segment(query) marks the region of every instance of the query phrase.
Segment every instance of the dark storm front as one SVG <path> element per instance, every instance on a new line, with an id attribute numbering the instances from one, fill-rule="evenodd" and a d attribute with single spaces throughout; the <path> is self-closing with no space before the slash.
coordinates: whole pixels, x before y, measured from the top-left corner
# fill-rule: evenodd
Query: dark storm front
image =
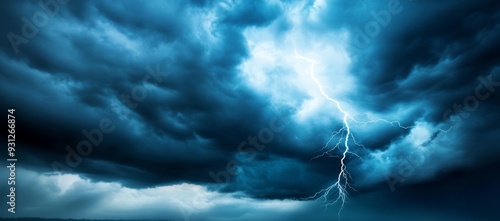
<path id="1" fill-rule="evenodd" d="M 15 213 L 16 189 L 15 190 L 16 180 L 16 162 L 17 160 L 15 152 L 16 139 L 15 138 L 15 114 L 14 116 L 15 109 L 7 109 L 7 123 L 8 129 L 7 142 L 7 146 L 8 156 L 7 161 L 8 163 L 7 168 L 9 176 L 7 182 L 9 190 L 7 196 L 8 212 Z"/>
<path id="2" fill-rule="evenodd" d="M 99 122 L 98 127 L 88 131 L 84 129 L 81 131 L 85 138 L 79 141 L 76 145 L 76 151 L 72 146 L 68 145 L 64 148 L 67 152 L 64 163 L 53 161 L 51 165 L 55 172 L 72 172 L 74 168 L 79 166 L 83 161 L 84 157 L 89 156 L 92 152 L 94 147 L 98 147 L 102 144 L 105 135 L 110 134 L 115 131 L 116 127 L 115 123 L 110 119 L 104 117 Z M 122 102 L 129 108 L 134 109 L 138 107 L 138 104 L 146 99 L 148 95 L 148 91 L 146 87 L 148 84 L 155 85 L 160 84 L 163 80 L 162 76 L 166 76 L 168 74 L 160 70 L 160 64 L 158 63 L 155 70 L 149 65 L 144 68 L 148 72 L 142 79 L 141 84 L 135 86 L 127 93 L 122 93 L 120 96 Z M 154 81 L 150 81 L 150 79 L 154 79 Z"/>

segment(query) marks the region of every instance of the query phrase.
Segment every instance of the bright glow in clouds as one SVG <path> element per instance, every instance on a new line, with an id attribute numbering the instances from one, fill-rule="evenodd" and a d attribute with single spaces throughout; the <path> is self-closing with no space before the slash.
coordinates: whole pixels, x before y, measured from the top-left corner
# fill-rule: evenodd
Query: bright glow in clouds
<path id="1" fill-rule="evenodd" d="M 441 130 L 434 126 L 423 122 L 412 125 L 403 125 L 397 120 L 412 112 L 408 109 L 396 110 L 389 119 L 365 111 L 356 107 L 355 101 L 342 99 L 348 94 L 356 90 L 356 85 L 349 71 L 350 60 L 346 49 L 348 34 L 342 32 L 317 35 L 301 31 L 304 25 L 314 23 L 316 19 L 317 11 L 327 3 L 318 0 L 309 12 L 310 16 L 301 16 L 300 6 L 290 8 L 285 12 L 293 28 L 284 34 L 284 41 L 278 41 L 269 34 L 277 32 L 279 20 L 264 28 L 250 28 L 245 33 L 252 56 L 241 67 L 243 74 L 249 85 L 257 91 L 269 96 L 274 104 L 290 107 L 296 110 L 294 117 L 296 122 L 302 125 L 321 125 L 330 126 L 336 122 L 344 122 L 338 134 L 334 132 L 324 147 L 325 153 L 318 156 L 330 156 L 340 154 L 341 164 L 340 171 L 333 184 L 317 193 L 310 198 L 324 197 L 326 203 L 330 194 L 336 195 L 328 205 L 339 202 L 341 211 L 347 197 L 352 177 L 348 172 L 348 158 L 367 156 L 367 163 L 363 159 L 359 162 L 362 168 L 376 171 L 370 172 L 357 183 L 361 185 L 368 183 L 381 182 L 385 174 L 399 166 L 401 159 L 399 151 L 403 152 L 410 146 L 414 154 L 410 157 L 420 163 L 427 161 L 431 157 L 428 143 L 434 139 L 433 134 Z M 377 150 L 371 151 L 365 148 L 353 133 L 360 134 L 369 132 L 371 128 L 366 131 L 367 125 L 379 125 L 381 123 L 404 130 L 411 130 L 408 135 L 385 150 Z M 412 179 L 422 179 L 419 175 Z M 358 117 L 366 121 L 359 121 Z"/>
<path id="2" fill-rule="evenodd" d="M 495 143 L 499 133 L 499 64 L 496 60 L 499 17 L 492 2 L 447 4 L 427 1 L 280 1 L 199 1 L 129 1 L 118 4 L 104 1 L 89 1 L 57 6 L 24 1 L 11 1 L 1 14 L 6 18 L 1 28 L 8 38 L 2 43 L 0 92 L 4 109 L 17 108 L 16 112 L 37 111 L 21 115 L 17 127 L 30 136 L 20 136 L 20 157 L 27 159 L 16 166 L 16 213 L 8 214 L 8 218 L 28 216 L 50 218 L 198 220 L 335 220 L 341 210 L 340 220 L 464 220 L 487 220 L 487 204 L 494 205 L 498 182 L 493 179 L 500 152 Z M 113 121 L 114 132 L 105 135 L 95 131 L 104 117 Z M 394 182 L 399 194 L 392 194 L 388 174 Z M 44 174 L 61 168 L 70 174 Z M 86 148 L 81 145 L 84 140 L 94 144 Z M 24 38 L 13 41 L 12 34 Z M 141 13 L 130 14 L 130 8 Z"/>
<path id="3" fill-rule="evenodd" d="M 322 95 L 317 89 L 316 83 L 309 76 L 309 65 L 305 62 L 298 61 L 295 56 L 294 47 L 299 51 L 304 52 L 304 56 L 323 61 L 321 65 L 316 66 L 316 74 L 320 81 L 324 82 L 327 93 L 333 94 L 337 97 L 356 89 L 352 86 L 355 80 L 348 74 L 348 68 L 351 62 L 346 51 L 347 33 L 330 33 L 312 36 L 302 31 L 303 26 L 309 19 L 302 17 L 300 9 L 301 5 L 295 5 L 295 8 L 288 8 L 285 12 L 287 20 L 285 21 L 278 19 L 268 26 L 263 28 L 250 28 L 245 31 L 245 36 L 248 42 L 251 57 L 241 65 L 242 76 L 254 90 L 270 97 L 274 105 L 290 107 L 296 110 L 296 120 L 309 124 L 319 115 L 327 115 L 331 117 L 331 112 L 320 107 L 331 104 L 322 99 Z M 282 38 L 276 38 L 273 33 L 279 33 L 282 22 L 292 22 L 293 29 L 287 31 Z M 349 111 L 351 108 L 346 107 Z M 328 86 L 335 85 L 335 87 Z"/>
<path id="4" fill-rule="evenodd" d="M 354 84 L 347 71 L 350 61 L 347 57 L 347 53 L 342 46 L 346 44 L 346 34 L 324 35 L 328 38 L 315 39 L 303 32 L 299 31 L 303 21 L 299 20 L 298 10 L 289 10 L 294 29 L 286 37 L 284 42 L 278 42 L 270 40 L 264 40 L 266 33 L 274 33 L 267 30 L 275 28 L 272 24 L 263 30 L 251 29 L 246 33 L 252 56 L 250 60 L 243 64 L 242 69 L 250 85 L 259 91 L 263 91 L 271 96 L 273 103 L 278 103 L 297 108 L 296 119 L 300 124 L 306 124 L 318 116 L 336 116 L 331 113 L 336 113 L 337 119 L 343 122 L 344 133 L 339 142 L 343 139 L 344 147 L 342 151 L 341 168 L 335 183 L 315 194 L 312 198 L 323 196 L 326 202 L 332 189 L 336 189 L 338 197 L 332 203 L 340 202 L 342 209 L 347 198 L 347 188 L 351 188 L 348 179 L 352 176 L 347 172 L 346 162 L 347 154 L 351 154 L 349 147 L 349 140 L 352 136 L 348 122 L 353 118 L 343 107 L 348 105 L 341 104 L 342 100 L 334 100 L 328 94 L 332 94 L 336 97 L 342 97 L 343 93 L 347 93 L 354 89 Z M 288 101 L 297 99 L 297 92 L 301 94 L 305 94 L 308 98 L 301 103 L 285 103 Z M 320 119 L 326 125 L 331 124 L 331 120 Z M 296 51 L 306 51 L 305 55 L 298 55 Z M 319 58 L 324 65 L 316 65 Z M 315 4 L 315 10 L 322 4 Z M 316 59 L 305 58 L 313 55 Z M 278 72 L 274 69 L 282 69 Z"/>

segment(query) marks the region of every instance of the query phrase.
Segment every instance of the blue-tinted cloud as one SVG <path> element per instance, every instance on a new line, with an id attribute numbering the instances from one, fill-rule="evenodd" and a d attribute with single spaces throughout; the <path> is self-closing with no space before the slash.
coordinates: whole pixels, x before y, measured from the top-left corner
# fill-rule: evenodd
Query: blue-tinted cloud
<path id="1" fill-rule="evenodd" d="M 419 204 L 426 201 L 415 194 L 442 190 L 453 182 L 474 183 L 469 177 L 474 177 L 487 187 L 474 198 L 490 204 L 493 200 L 481 194 L 497 194 L 481 176 L 496 177 L 490 167 L 495 165 L 500 152 L 496 145 L 499 102 L 498 4 L 491 0 L 474 3 L 439 1 L 319 1 L 273 1 L 101 2 L 97 1 L 60 3 L 52 15 L 37 3 L 25 1 L 7 2 L 1 10 L 3 20 L 0 32 L 5 37 L 0 44 L 0 108 L 16 108 L 19 155 L 30 182 L 46 182 L 40 190 L 26 190 L 23 199 L 31 199 L 27 192 L 49 200 L 53 209 L 43 212 L 35 202 L 23 204 L 26 209 L 21 215 L 55 217 L 81 217 L 97 203 L 114 212 L 106 213 L 104 208 L 94 218 L 121 218 L 107 192 L 114 188 L 116 197 L 185 185 L 201 190 L 197 196 L 220 196 L 221 200 L 197 212 L 200 218 L 252 220 L 270 215 L 291 221 L 294 216 L 320 220 L 337 214 L 329 210 L 324 216 L 312 215 L 316 205 L 303 199 L 332 184 L 339 170 L 341 146 L 329 156 L 314 158 L 335 145 L 329 137 L 343 127 L 342 116 L 335 103 L 329 102 L 311 77 L 311 64 L 297 58 L 297 54 L 316 60 L 313 71 L 327 95 L 338 100 L 340 105 L 359 122 L 351 121 L 353 138 L 351 144 L 356 155 L 349 155 L 346 160 L 353 185 L 359 190 L 351 193 L 354 206 L 352 210 L 346 209 L 346 220 L 366 220 L 379 214 L 381 219 L 394 220 L 402 213 L 378 213 L 369 206 L 386 211 L 402 202 L 408 214 L 429 209 Z M 465 204 L 450 201 L 452 205 L 433 210 L 429 216 L 465 220 L 482 211 L 486 219 L 496 214 L 479 203 L 461 216 L 452 215 L 453 208 L 463 208 Z M 50 194 L 59 191 L 54 179 L 79 180 L 70 192 L 54 197 Z M 155 214 L 163 213 L 156 200 L 141 205 Z M 443 203 L 447 197 L 463 199 L 455 192 L 433 195 Z M 33 14 L 47 13 L 47 24 L 33 20 Z M 100 125 L 103 120 L 111 123 L 113 130 L 104 133 Z M 58 178 L 44 174 L 55 169 L 67 173 Z M 92 152 L 81 157 L 83 143 L 91 144 Z M 74 206 L 76 212 L 54 209 L 60 205 Z M 457 187 L 468 196 L 478 188 Z M 407 188 L 401 196 L 389 194 L 395 190 Z M 394 200 L 379 206 L 378 201 L 386 198 Z M 295 208 L 273 211 L 284 204 Z M 130 213 L 141 219 L 141 209 Z M 19 36 L 16 43 L 9 32 Z M 400 125 L 377 120 L 398 121 Z M 467 171 L 456 176 L 457 169 Z M 368 215 L 355 215 L 365 210 Z"/>

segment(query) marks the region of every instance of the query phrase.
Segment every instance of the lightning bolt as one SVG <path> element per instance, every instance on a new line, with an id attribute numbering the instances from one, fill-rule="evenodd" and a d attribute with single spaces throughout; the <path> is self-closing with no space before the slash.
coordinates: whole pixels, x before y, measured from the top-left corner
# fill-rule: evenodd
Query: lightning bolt
<path id="1" fill-rule="evenodd" d="M 362 160 L 362 159 L 359 155 L 352 151 L 349 145 L 351 139 L 353 144 L 366 150 L 365 146 L 357 142 L 352 132 L 350 123 L 353 123 L 365 125 L 373 123 L 383 122 L 404 129 L 410 129 L 419 123 L 417 123 L 410 127 L 403 126 L 399 121 L 391 121 L 384 119 L 378 119 L 367 121 L 357 121 L 353 116 L 343 109 L 339 101 L 329 96 L 325 91 L 321 83 L 315 75 L 314 66 L 319 63 L 319 62 L 298 54 L 296 49 L 294 46 L 295 58 L 305 61 L 310 64 L 309 76 L 314 82 L 322 96 L 327 100 L 335 104 L 338 110 L 342 115 L 342 126 L 339 130 L 332 132 L 330 137 L 325 146 L 318 151 L 324 151 L 310 160 L 313 160 L 324 156 L 333 157 L 337 157 L 331 153 L 335 150 L 340 150 L 341 154 L 340 159 L 340 171 L 336 177 L 336 181 L 326 188 L 322 189 L 306 199 L 314 199 L 323 198 L 325 208 L 340 202 L 340 208 L 338 214 L 340 219 L 340 215 L 348 198 L 349 190 L 357 191 L 348 181 L 352 178 L 347 169 L 346 160 L 349 154 L 355 156 Z M 329 196 L 333 191 L 336 192 L 336 198 L 330 201 Z M 327 147 L 337 138 L 336 143 L 334 147 L 330 149 Z M 341 149 L 342 145 L 343 142 L 343 149 Z"/>
<path id="2" fill-rule="evenodd" d="M 341 134 L 343 138 L 340 138 L 334 148 L 327 151 L 322 154 L 315 157 L 316 158 L 323 156 L 328 154 L 335 149 L 340 148 L 340 144 L 343 139 L 344 141 L 344 147 L 340 161 L 340 171 L 337 177 L 336 182 L 326 188 L 319 191 L 309 198 L 315 199 L 320 195 L 324 198 L 325 202 L 328 200 L 328 196 L 333 189 L 336 189 L 338 193 L 336 199 L 332 202 L 325 205 L 326 206 L 332 205 L 340 201 L 341 205 L 339 212 L 340 213 L 344 207 L 346 201 L 348 197 L 348 188 L 355 190 L 349 183 L 349 179 L 350 175 L 347 170 L 347 167 L 345 161 L 347 156 L 350 151 L 349 142 L 349 138 L 351 135 L 351 131 L 348 119 L 353 119 L 351 115 L 343 109 L 339 102 L 329 96 L 325 92 L 323 87 L 319 81 L 314 74 L 314 69 L 315 65 L 320 63 L 316 61 L 298 54 L 296 48 L 294 48 L 295 56 L 297 58 L 305 61 L 310 64 L 310 69 L 309 74 L 312 79 L 318 88 L 322 96 L 329 101 L 334 102 L 338 110 L 342 113 L 343 117 L 343 127 L 338 131 L 332 134 L 332 135 L 327 143 L 323 148 L 327 148 L 329 144 L 337 135 Z"/>

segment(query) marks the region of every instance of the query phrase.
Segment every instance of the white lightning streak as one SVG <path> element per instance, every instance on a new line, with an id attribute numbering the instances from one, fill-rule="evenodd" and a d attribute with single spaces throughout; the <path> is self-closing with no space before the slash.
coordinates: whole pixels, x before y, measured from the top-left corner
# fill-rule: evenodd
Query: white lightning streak
<path id="1" fill-rule="evenodd" d="M 342 107 L 339 101 L 331 97 L 325 92 L 323 87 L 319 80 L 316 77 L 314 73 L 314 66 L 320 62 L 316 61 L 298 54 L 296 48 L 294 48 L 295 56 L 298 59 L 304 60 L 310 64 L 310 68 L 309 75 L 314 82 L 322 96 L 327 100 L 335 103 L 338 110 L 342 115 L 343 126 L 337 131 L 333 132 L 330 138 L 324 147 L 319 150 L 324 152 L 311 159 L 312 160 L 325 156 L 332 157 L 334 156 L 330 153 L 334 150 L 339 149 L 340 151 L 342 140 L 344 145 L 340 159 L 340 171 L 335 182 L 326 188 L 317 192 L 312 196 L 305 199 L 312 199 L 323 198 L 325 203 L 325 208 L 340 201 L 340 208 L 338 214 L 340 219 L 340 214 L 344 207 L 345 203 L 348 198 L 348 188 L 356 191 L 349 182 L 351 176 L 347 170 L 346 161 L 348 154 L 355 156 L 362 160 L 359 155 L 351 151 L 349 144 L 350 137 L 356 146 L 361 147 L 366 150 L 365 146 L 357 142 L 352 133 L 349 121 L 359 124 L 367 125 L 368 124 L 381 122 L 389 124 L 393 126 L 397 126 L 403 129 L 409 129 L 415 126 L 416 124 L 410 127 L 402 126 L 399 121 L 391 121 L 383 119 L 379 119 L 362 122 L 357 120 L 346 111 Z M 328 197 L 330 193 L 334 188 L 337 192 L 337 196 L 336 199 L 328 203 Z M 341 134 L 335 146 L 331 149 L 324 151 L 335 137 Z"/>
<path id="2" fill-rule="evenodd" d="M 336 104 L 337 108 L 343 115 L 343 127 L 336 133 L 334 133 L 327 144 L 337 135 L 345 130 L 344 140 L 344 145 L 345 149 L 343 150 L 341 159 L 340 161 L 341 165 L 339 174 L 335 183 L 326 188 L 321 190 L 312 196 L 311 198 L 315 198 L 321 194 L 325 201 L 325 203 L 330 192 L 334 188 L 336 188 L 338 192 L 338 196 L 333 202 L 326 204 L 326 206 L 334 204 L 340 200 L 341 202 L 341 206 L 339 211 L 339 215 L 343 208 L 348 195 L 347 188 L 355 189 L 349 185 L 348 179 L 350 176 L 346 169 L 346 165 L 345 161 L 348 153 L 350 153 L 349 142 L 349 138 L 351 135 L 351 130 L 349 125 L 348 118 L 353 119 L 348 112 L 343 109 L 338 101 L 332 98 L 326 94 L 319 80 L 315 77 L 314 72 L 314 65 L 320 63 L 316 61 L 297 54 L 296 48 L 294 50 L 296 58 L 298 58 L 306 61 L 310 64 L 311 68 L 309 74 L 315 83 L 319 90 L 322 96 L 328 100 Z M 339 144 L 334 147 L 339 149 Z M 340 142 L 342 138 L 338 141 Z"/>

